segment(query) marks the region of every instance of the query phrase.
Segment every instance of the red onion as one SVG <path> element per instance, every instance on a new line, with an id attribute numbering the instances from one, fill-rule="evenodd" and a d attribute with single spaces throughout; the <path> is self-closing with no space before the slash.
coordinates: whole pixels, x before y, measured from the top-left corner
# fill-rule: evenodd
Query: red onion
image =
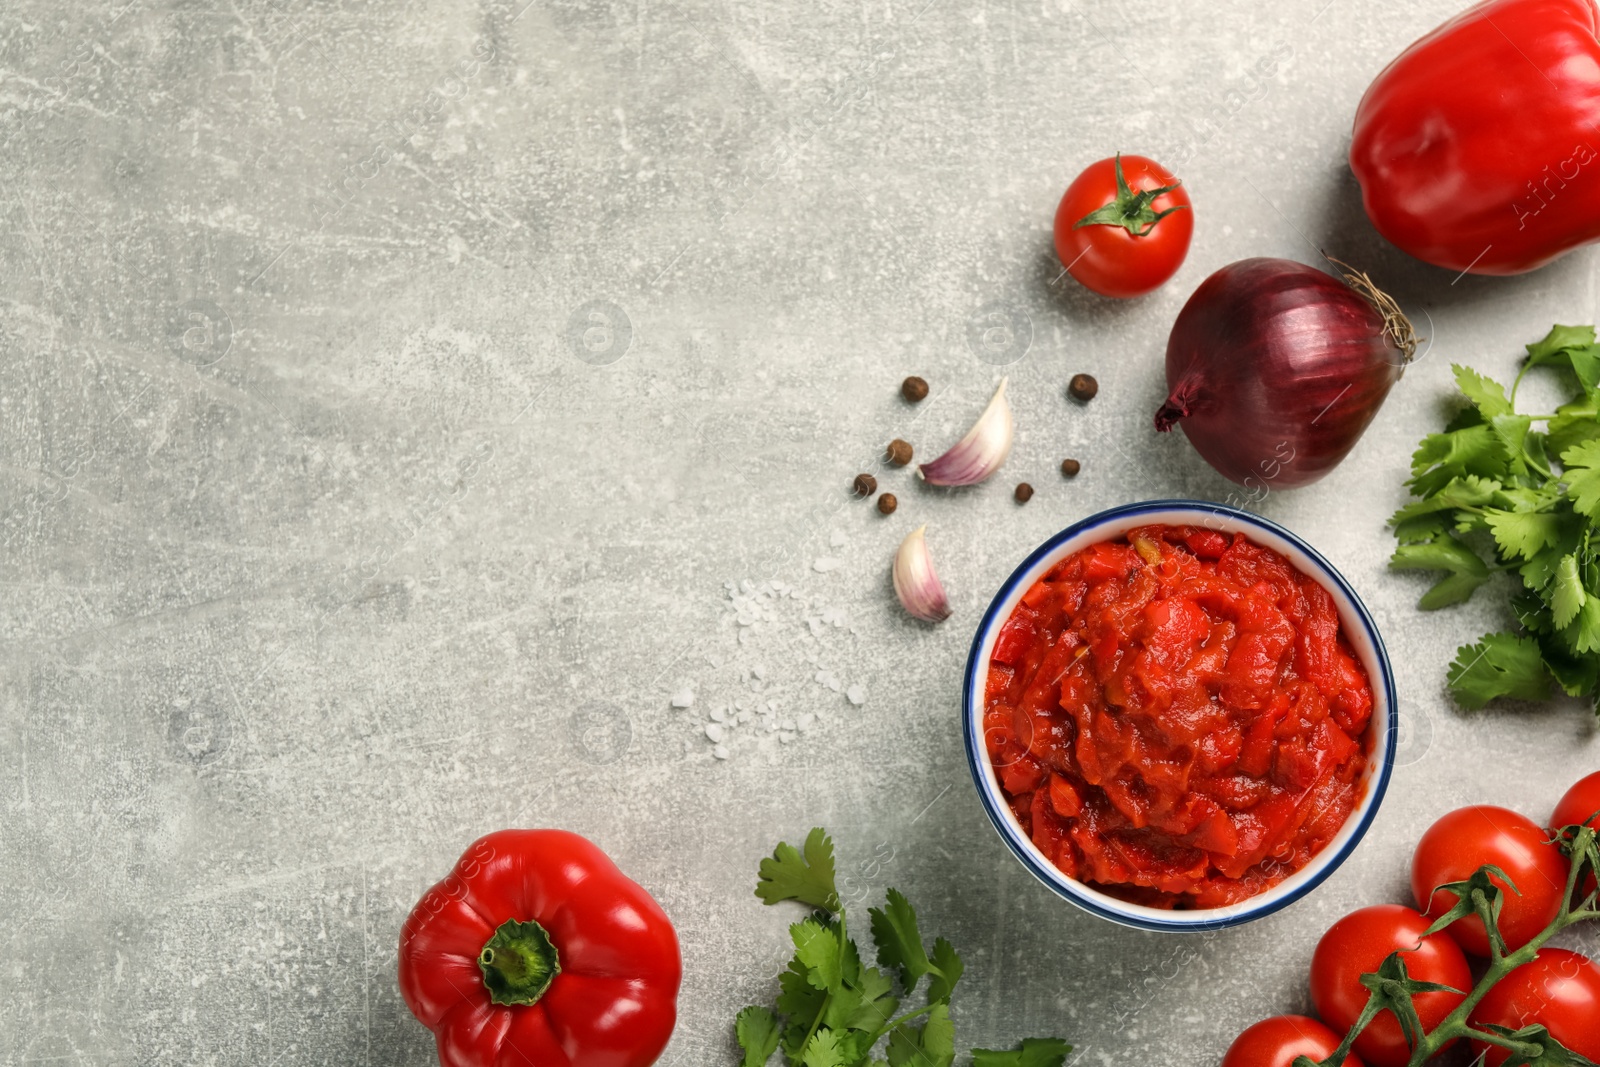
<path id="1" fill-rule="evenodd" d="M 1166 357 L 1167 399 L 1155 416 L 1155 427 L 1165 433 L 1181 421 L 1186 435 L 1202 457 L 1223 476 L 1254 489 L 1289 488 L 1312 483 L 1337 465 L 1354 446 L 1415 353 L 1416 339 L 1410 324 L 1391 298 L 1377 289 L 1366 275 L 1350 270 L 1342 281 L 1307 265 L 1281 259 L 1252 258 L 1223 267 L 1201 284 L 1182 309 L 1170 334 Z"/>

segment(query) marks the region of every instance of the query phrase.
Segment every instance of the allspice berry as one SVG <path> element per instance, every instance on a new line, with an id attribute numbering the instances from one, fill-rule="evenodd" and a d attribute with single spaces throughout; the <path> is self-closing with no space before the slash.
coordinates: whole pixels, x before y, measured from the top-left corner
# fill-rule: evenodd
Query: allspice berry
<path id="1" fill-rule="evenodd" d="M 1079 373 L 1073 376 L 1069 383 L 1068 390 L 1071 396 L 1078 400 L 1086 402 L 1093 399 L 1097 395 L 1098 389 L 1098 384 L 1095 378 L 1087 374 Z"/>
<path id="2" fill-rule="evenodd" d="M 1029 483 L 1023 482 L 1017 485 L 1014 491 L 1014 496 L 1017 503 L 1022 504 L 1028 502 L 1034 494 L 1034 489 Z"/>
<path id="3" fill-rule="evenodd" d="M 894 494 L 886 492 L 879 496 L 876 506 L 878 511 L 885 516 L 892 514 L 897 509 L 897 500 Z"/>
<path id="4" fill-rule="evenodd" d="M 907 442 L 898 438 L 891 441 L 887 447 L 886 454 L 888 461 L 895 466 L 902 467 L 910 463 L 913 455 L 912 446 Z"/>
<path id="5" fill-rule="evenodd" d="M 870 496 L 876 491 L 877 485 L 876 479 L 869 473 L 860 473 L 855 478 L 853 484 L 853 490 L 856 496 L 864 498 Z"/>
<path id="6" fill-rule="evenodd" d="M 916 403 L 926 398 L 929 392 L 928 383 L 922 378 L 918 376 L 910 376 L 904 379 L 901 388 L 901 394 L 906 401 Z"/>
<path id="7" fill-rule="evenodd" d="M 1075 477 L 1081 471 L 1081 465 L 1079 461 L 1068 457 L 1061 462 L 1061 471 L 1064 477 Z"/>

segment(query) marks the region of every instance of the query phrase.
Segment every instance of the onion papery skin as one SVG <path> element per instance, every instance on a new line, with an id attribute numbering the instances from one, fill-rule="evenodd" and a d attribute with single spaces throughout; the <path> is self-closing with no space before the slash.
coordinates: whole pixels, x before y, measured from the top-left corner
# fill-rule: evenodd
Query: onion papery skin
<path id="1" fill-rule="evenodd" d="M 1370 301 L 1341 280 L 1306 265 L 1282 259 L 1252 258 L 1228 265 L 1208 277 L 1188 300 L 1172 328 L 1166 354 L 1167 402 L 1156 412 L 1156 429 L 1166 432 L 1179 423 L 1199 454 L 1222 475 L 1255 491 L 1304 486 L 1322 477 L 1350 452 L 1403 372 L 1408 358 L 1387 333 L 1384 319 Z"/>

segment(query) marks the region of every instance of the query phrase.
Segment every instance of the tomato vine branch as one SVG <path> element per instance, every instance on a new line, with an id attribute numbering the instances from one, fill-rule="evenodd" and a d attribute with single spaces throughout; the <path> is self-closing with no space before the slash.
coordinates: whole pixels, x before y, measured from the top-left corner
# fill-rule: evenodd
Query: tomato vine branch
<path id="1" fill-rule="evenodd" d="M 1433 983 L 1413 981 L 1407 974 L 1401 952 L 1390 953 L 1376 973 L 1363 976 L 1363 984 L 1371 991 L 1365 1008 L 1333 1053 L 1319 1063 L 1304 1055 L 1296 1058 L 1292 1067 L 1342 1067 L 1360 1033 L 1381 1013 L 1388 1011 L 1399 1021 L 1413 1049 L 1407 1067 L 1420 1067 L 1456 1040 L 1464 1038 L 1508 1049 L 1506 1067 L 1555 1061 L 1544 1059 L 1553 1049 L 1569 1057 L 1561 1062 L 1586 1065 L 1589 1061 L 1562 1046 L 1541 1027 L 1502 1033 L 1470 1025 L 1469 1017 L 1493 987 L 1513 971 L 1537 958 L 1540 950 L 1556 934 L 1573 925 L 1600 918 L 1596 890 L 1590 890 L 1574 905 L 1583 877 L 1600 869 L 1600 850 L 1594 829 L 1574 824 L 1559 831 L 1556 839 L 1571 862 L 1559 913 L 1542 932 L 1514 951 L 1507 952 L 1498 921 L 1503 890 L 1489 878 L 1490 872 L 1516 892 L 1515 884 L 1495 867 L 1483 866 L 1465 883 L 1467 898 L 1435 921 L 1424 936 L 1433 935 L 1469 913 L 1482 919 L 1490 941 L 1490 963 L 1484 974 L 1452 1012 L 1431 1031 L 1423 1033 L 1410 997 L 1417 993 L 1445 988 Z"/>

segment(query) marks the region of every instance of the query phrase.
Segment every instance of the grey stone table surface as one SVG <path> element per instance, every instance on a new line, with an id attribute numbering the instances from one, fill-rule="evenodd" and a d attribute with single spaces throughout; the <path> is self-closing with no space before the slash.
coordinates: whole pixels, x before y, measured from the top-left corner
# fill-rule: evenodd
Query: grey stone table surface
<path id="1" fill-rule="evenodd" d="M 668 1065 L 734 1064 L 730 1016 L 773 993 L 791 916 L 751 896 L 758 857 L 820 823 L 838 835 L 842 867 L 865 896 L 896 885 L 967 955 L 967 989 L 956 1010 L 963 1048 L 1055 1032 L 1080 1046 L 1077 1063 L 1209 1064 L 1247 1022 L 1307 1004 L 1304 969 L 1320 931 L 1355 905 L 1404 898 L 1410 843 L 1432 817 L 1464 802 L 1500 802 L 1539 815 L 1597 758 L 1590 714 L 1576 703 L 1456 713 L 1442 687 L 1456 645 L 1504 622 L 1499 596 L 1427 617 L 1414 608 L 1423 581 L 1385 569 L 1409 451 L 1445 408 L 1451 360 L 1503 376 L 1549 324 L 1597 318 L 1594 252 L 1518 279 L 1459 278 L 1415 263 L 1375 236 L 1344 161 L 1355 102 L 1388 57 L 1459 7 L 1456 0 L 1137 5 L 1109 0 L 933 0 L 754 4 L 463 0 L 287 3 L 264 0 L 10 0 L 0 12 L 0 509 L 4 527 L 0 729 L 0 1064 L 428 1064 L 434 1045 L 397 996 L 396 933 L 410 906 L 477 835 L 504 826 L 563 826 L 592 837 L 662 901 L 682 935 L 686 976 Z M 1417 314 L 1431 343 L 1350 459 L 1322 483 L 1259 503 L 1340 565 L 1381 621 L 1397 670 L 1407 737 L 1392 790 L 1364 845 L 1321 890 L 1270 919 L 1207 938 L 1116 929 L 1056 899 L 1009 858 L 976 803 L 957 730 L 958 681 L 976 617 L 1008 570 L 1051 532 L 1104 506 L 1158 496 L 1228 497 L 1181 436 L 1152 432 L 1166 332 L 1183 299 L 1212 269 L 1251 254 L 1313 260 L 1319 247 L 1370 269 Z M 1176 279 L 1148 299 L 1110 303 L 1059 277 L 1048 234 L 1057 197 L 1079 168 L 1116 150 L 1145 152 L 1179 169 L 1197 203 L 1194 248 Z M 931 453 L 957 437 L 1006 373 L 1020 433 L 1003 475 L 968 492 L 930 492 L 877 460 L 893 435 Z M 898 611 L 886 576 L 894 545 L 922 522 L 955 603 L 949 623 L 927 628 Z M 856 471 L 873 470 L 902 503 L 889 519 L 846 493 Z M 1073 371 L 1096 374 L 1101 395 L 1085 407 L 1063 394 Z M 915 410 L 895 390 L 909 372 L 933 383 Z"/>

